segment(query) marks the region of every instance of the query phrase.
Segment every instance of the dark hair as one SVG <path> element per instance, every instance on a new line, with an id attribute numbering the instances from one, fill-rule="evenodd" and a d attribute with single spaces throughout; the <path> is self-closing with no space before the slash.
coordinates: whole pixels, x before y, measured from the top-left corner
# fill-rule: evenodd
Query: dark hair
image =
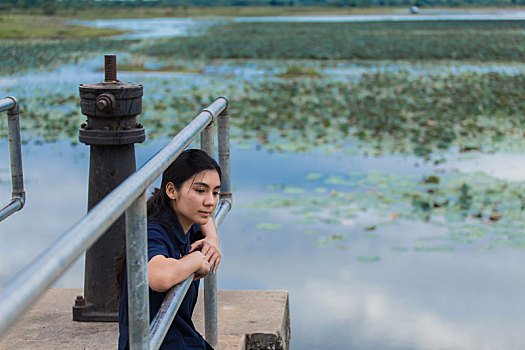
<path id="1" fill-rule="evenodd" d="M 147 214 L 148 220 L 155 220 L 162 221 L 162 214 L 167 210 L 172 210 L 170 203 L 170 199 L 166 193 L 166 186 L 169 182 L 173 183 L 176 189 L 179 190 L 184 182 L 193 176 L 205 170 L 216 170 L 221 180 L 221 170 L 216 161 L 205 152 L 199 149 L 187 149 L 180 154 L 167 169 L 163 172 L 161 184 L 160 188 L 155 188 L 147 202 Z M 116 259 L 116 279 L 117 295 L 120 296 L 124 277 L 124 273 L 126 265 L 125 249 Z"/>
<path id="2" fill-rule="evenodd" d="M 160 219 L 160 215 L 167 209 L 171 208 L 170 203 L 170 199 L 166 193 L 166 187 L 169 182 L 173 183 L 174 187 L 179 190 L 184 182 L 193 176 L 205 170 L 216 170 L 219 175 L 219 179 L 221 179 L 221 170 L 216 161 L 203 151 L 199 149 L 188 149 L 181 153 L 171 165 L 164 171 L 160 188 L 155 188 L 147 203 L 147 210 L 148 220 L 153 219 Z"/>

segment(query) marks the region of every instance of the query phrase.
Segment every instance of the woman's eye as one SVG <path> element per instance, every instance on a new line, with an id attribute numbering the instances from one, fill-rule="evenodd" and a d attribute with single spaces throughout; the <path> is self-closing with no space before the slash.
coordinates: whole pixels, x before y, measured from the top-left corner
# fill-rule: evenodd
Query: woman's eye
<path id="1" fill-rule="evenodd" d="M 215 197 L 219 195 L 219 192 L 213 192 L 213 196 Z"/>
<path id="2" fill-rule="evenodd" d="M 200 189 L 194 189 L 199 193 L 204 193 L 205 191 L 206 190 Z"/>

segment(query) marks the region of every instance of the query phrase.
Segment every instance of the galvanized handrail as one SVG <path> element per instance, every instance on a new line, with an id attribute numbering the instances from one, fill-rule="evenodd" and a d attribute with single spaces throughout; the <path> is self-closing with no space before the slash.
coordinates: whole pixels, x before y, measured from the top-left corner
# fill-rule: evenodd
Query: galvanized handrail
<path id="1" fill-rule="evenodd" d="M 8 122 L 9 143 L 12 184 L 12 200 L 0 210 L 0 222 L 2 221 L 18 210 L 22 209 L 25 203 L 25 193 L 23 183 L 22 154 L 21 156 L 21 142 L 19 120 L 19 103 L 15 97 L 10 96 L 0 100 L 0 113 L 7 110 Z"/>
<path id="2" fill-rule="evenodd" d="M 34 260 L 8 284 L 0 294 L 0 335 L 4 333 L 71 264 L 87 249 L 126 211 L 127 263 L 130 345 L 130 349 L 150 349 L 149 340 L 149 312 L 147 271 L 146 204 L 145 191 L 195 138 L 218 116 L 220 130 L 226 130 L 226 134 L 219 133 L 219 147 L 225 147 L 224 139 L 228 139 L 228 131 L 220 126 L 228 123 L 228 115 L 222 112 L 227 111 L 228 103 L 226 98 L 220 97 L 206 109 L 202 111 L 178 134 L 162 149 L 145 164 L 123 182 L 95 206 L 79 221 L 58 238 L 50 247 Z M 221 198 L 215 213 L 216 226 L 220 226 L 225 215 L 231 209 L 231 195 L 227 194 Z M 221 188 L 231 189 L 230 180 L 229 161 L 219 159 L 219 163 L 224 167 Z M 220 154 L 229 153 L 229 145 L 227 150 L 219 150 Z M 215 333 L 218 326 L 215 322 Z M 169 327 L 170 323 L 162 327 Z"/>

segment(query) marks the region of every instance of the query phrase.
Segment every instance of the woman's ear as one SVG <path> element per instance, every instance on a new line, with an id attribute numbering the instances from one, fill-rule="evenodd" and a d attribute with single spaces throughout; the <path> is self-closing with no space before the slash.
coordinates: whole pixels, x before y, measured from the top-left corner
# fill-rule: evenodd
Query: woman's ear
<path id="1" fill-rule="evenodd" d="M 173 183 L 172 182 L 168 182 L 166 186 L 166 193 L 169 198 L 176 201 L 178 193 Z"/>

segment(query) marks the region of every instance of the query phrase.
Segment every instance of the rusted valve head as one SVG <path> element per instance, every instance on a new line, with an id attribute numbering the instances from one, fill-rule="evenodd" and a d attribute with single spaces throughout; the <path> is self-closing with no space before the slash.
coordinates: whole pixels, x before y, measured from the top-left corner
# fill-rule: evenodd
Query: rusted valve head
<path id="1" fill-rule="evenodd" d="M 113 95 L 108 93 L 104 93 L 104 94 L 99 95 L 96 99 L 95 103 L 98 110 L 104 112 L 108 112 L 112 110 L 114 108 L 115 104 L 115 99 Z"/>
<path id="2" fill-rule="evenodd" d="M 123 145 L 141 142 L 145 141 L 145 132 L 143 126 L 137 123 L 137 117 L 142 111 L 143 84 L 117 81 L 116 55 L 105 55 L 105 82 L 90 84 L 81 84 L 79 88 L 80 96 L 80 106 L 82 114 L 87 115 L 87 122 L 82 125 L 79 131 L 79 142 L 91 145 Z"/>

